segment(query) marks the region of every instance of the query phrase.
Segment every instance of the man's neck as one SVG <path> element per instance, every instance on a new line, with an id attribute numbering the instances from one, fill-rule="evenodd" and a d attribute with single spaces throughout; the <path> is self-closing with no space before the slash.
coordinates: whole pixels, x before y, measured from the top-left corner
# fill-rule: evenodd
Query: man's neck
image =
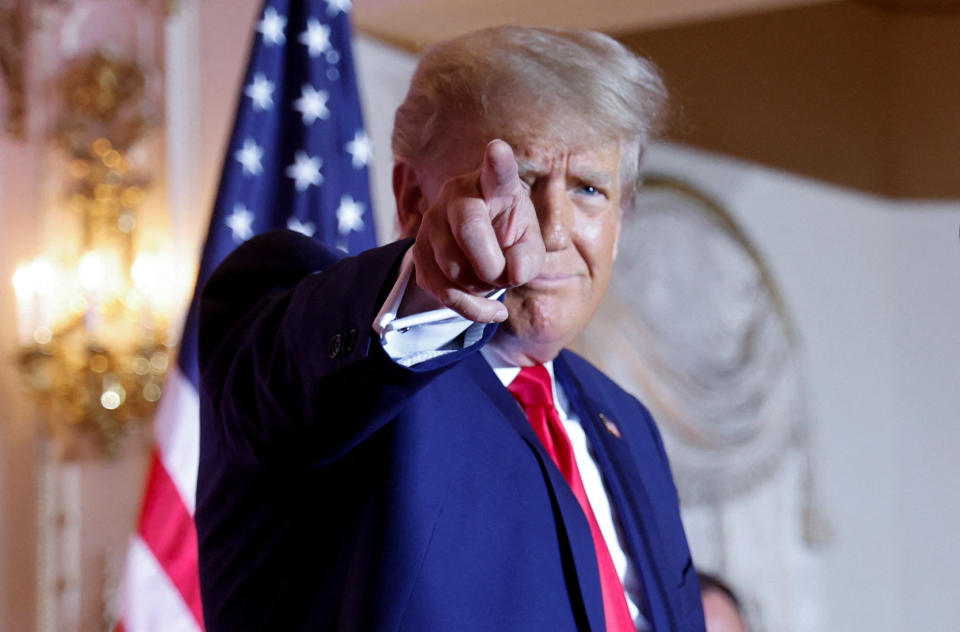
<path id="1" fill-rule="evenodd" d="M 493 339 L 483 348 L 484 355 L 492 366 L 501 366 L 524 367 L 551 362 L 559 353 L 562 348 L 558 348 L 554 345 L 544 345 L 522 342 L 508 335 L 502 335 L 499 330 Z"/>

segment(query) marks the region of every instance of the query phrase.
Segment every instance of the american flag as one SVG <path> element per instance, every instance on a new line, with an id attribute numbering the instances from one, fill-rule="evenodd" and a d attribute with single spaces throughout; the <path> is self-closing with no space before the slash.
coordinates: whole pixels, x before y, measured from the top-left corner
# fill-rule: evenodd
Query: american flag
<path id="1" fill-rule="evenodd" d="M 371 143 L 364 130 L 353 67 L 349 22 L 350 0 L 266 0 L 259 19 L 196 285 L 199 290 L 213 270 L 234 247 L 258 233 L 286 226 L 342 250 L 355 253 L 376 244 L 368 184 L 368 165 L 372 158 Z M 203 630 L 197 559 L 197 541 L 193 520 L 199 452 L 199 418 L 197 348 L 197 298 L 195 293 L 183 332 L 178 362 L 168 379 L 155 422 L 155 442 L 137 531 L 129 545 L 118 595 L 119 607 L 117 629 L 130 632 Z"/>

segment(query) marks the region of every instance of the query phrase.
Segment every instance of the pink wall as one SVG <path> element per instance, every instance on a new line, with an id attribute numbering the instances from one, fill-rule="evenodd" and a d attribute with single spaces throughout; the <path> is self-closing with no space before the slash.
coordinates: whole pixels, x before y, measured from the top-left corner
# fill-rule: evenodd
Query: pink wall
<path id="1" fill-rule="evenodd" d="M 15 356 L 16 333 L 14 296 L 9 284 L 17 261 L 31 257 L 36 246 L 37 223 L 33 211 L 37 156 L 35 146 L 0 136 L 0 238 L 3 246 L 0 250 L 0 374 L 0 512 L 0 630 L 27 630 L 32 628 L 34 620 L 35 568 L 35 518 L 37 511 L 34 471 L 36 465 L 34 440 L 35 434 L 30 415 L 30 407 L 25 403 L 12 360 Z"/>

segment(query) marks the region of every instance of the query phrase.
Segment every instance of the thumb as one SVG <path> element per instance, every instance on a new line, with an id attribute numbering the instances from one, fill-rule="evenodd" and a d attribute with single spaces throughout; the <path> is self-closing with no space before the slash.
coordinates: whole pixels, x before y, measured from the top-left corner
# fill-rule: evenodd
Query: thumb
<path id="1" fill-rule="evenodd" d="M 481 193 L 484 199 L 488 203 L 499 198 L 508 198 L 512 203 L 522 188 L 518 172 L 518 166 L 512 148 L 504 140 L 496 139 L 486 145 L 481 168 L 480 181 Z"/>

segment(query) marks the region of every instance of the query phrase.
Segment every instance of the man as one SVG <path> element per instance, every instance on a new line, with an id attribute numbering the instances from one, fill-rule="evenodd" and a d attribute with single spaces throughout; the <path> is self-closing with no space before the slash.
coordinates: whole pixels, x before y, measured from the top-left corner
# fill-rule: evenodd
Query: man
<path id="1" fill-rule="evenodd" d="M 204 611 L 208 630 L 267 629 L 408 630 L 704 630 L 699 588 L 679 518 L 676 494 L 657 428 L 642 405 L 564 347 L 588 323 L 609 282 L 623 207 L 629 206 L 639 158 L 665 97 L 653 67 L 601 34 L 504 27 L 471 33 L 426 51 L 396 117 L 394 187 L 404 240 L 340 261 L 313 241 L 288 232 L 252 239 L 224 262 L 205 288 L 201 319 L 202 427 L 197 519 Z"/>

